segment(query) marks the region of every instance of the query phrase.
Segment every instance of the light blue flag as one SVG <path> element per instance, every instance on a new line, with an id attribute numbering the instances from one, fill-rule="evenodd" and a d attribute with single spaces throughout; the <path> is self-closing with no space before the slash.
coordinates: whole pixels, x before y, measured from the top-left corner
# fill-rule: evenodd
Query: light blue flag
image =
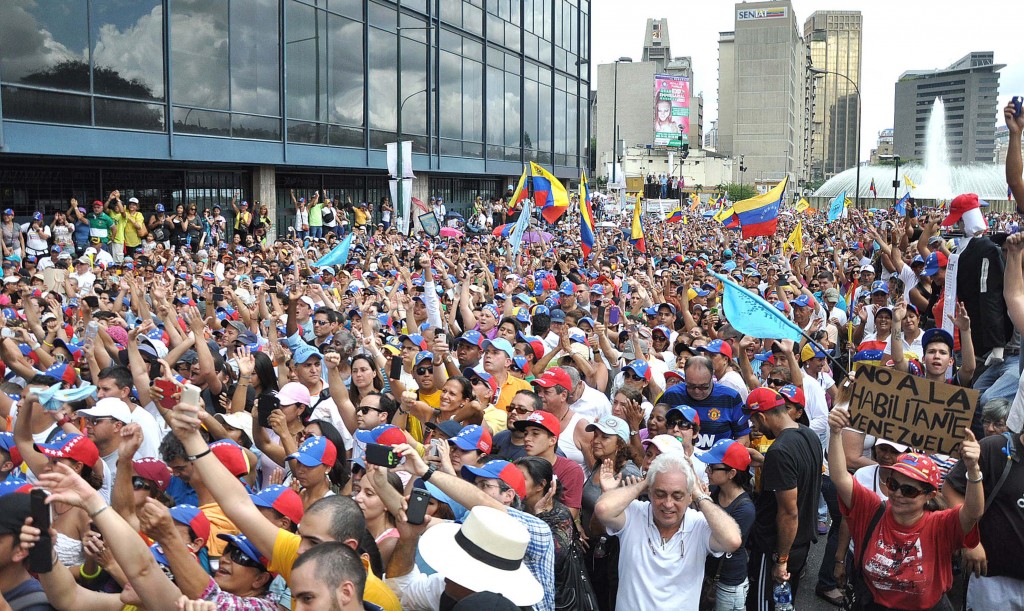
<path id="1" fill-rule="evenodd" d="M 512 248 L 513 255 L 518 255 L 520 248 L 523 236 L 529 228 L 532 211 L 531 202 L 528 200 L 524 202 L 524 206 L 519 218 L 509 238 L 509 241 Z"/>
<path id="2" fill-rule="evenodd" d="M 724 284 L 723 307 L 727 321 L 738 331 L 754 338 L 788 339 L 799 341 L 802 336 L 800 328 L 772 305 L 757 295 L 742 287 L 723 275 L 714 274 Z"/>
<path id="3" fill-rule="evenodd" d="M 336 246 L 312 265 L 314 267 L 322 267 L 340 265 L 345 265 L 348 261 L 349 253 L 354 233 L 350 233 Z"/>
<path id="4" fill-rule="evenodd" d="M 830 204 L 827 220 L 829 222 L 835 221 L 842 217 L 845 209 L 846 192 L 845 190 L 835 197 Z"/>
<path id="5" fill-rule="evenodd" d="M 894 209 L 899 215 L 906 215 L 906 203 L 908 202 L 910 194 L 909 191 L 895 204 Z"/>

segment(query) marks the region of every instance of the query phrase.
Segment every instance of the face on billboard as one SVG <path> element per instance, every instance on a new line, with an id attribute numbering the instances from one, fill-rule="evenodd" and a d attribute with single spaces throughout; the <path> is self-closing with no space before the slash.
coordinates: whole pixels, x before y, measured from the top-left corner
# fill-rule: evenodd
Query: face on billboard
<path id="1" fill-rule="evenodd" d="M 654 145 L 673 147 L 679 147 L 688 143 L 689 127 L 689 82 L 687 78 L 673 75 L 655 75 Z"/>

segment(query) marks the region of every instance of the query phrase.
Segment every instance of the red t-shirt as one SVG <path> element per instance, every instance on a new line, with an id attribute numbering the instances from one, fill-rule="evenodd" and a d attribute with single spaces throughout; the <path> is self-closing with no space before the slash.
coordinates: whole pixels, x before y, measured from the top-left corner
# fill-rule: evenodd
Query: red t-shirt
<path id="1" fill-rule="evenodd" d="M 913 526 L 904 526 L 897 523 L 888 508 L 879 523 L 867 549 L 863 554 L 863 576 L 877 603 L 887 607 L 903 609 L 930 609 L 952 585 L 951 557 L 955 550 L 965 546 L 974 548 L 980 539 L 976 525 L 965 537 L 960 524 L 958 507 L 942 511 L 925 511 L 923 517 Z M 881 502 L 876 494 L 854 481 L 852 506 L 848 508 L 840 501 L 841 513 L 848 518 L 856 556 L 860 558 L 865 533 Z"/>
<path id="2" fill-rule="evenodd" d="M 563 504 L 572 509 L 580 509 L 582 505 L 582 494 L 585 481 L 585 476 L 580 466 L 575 462 L 563 456 L 557 456 L 553 465 L 553 473 L 563 485 Z"/>

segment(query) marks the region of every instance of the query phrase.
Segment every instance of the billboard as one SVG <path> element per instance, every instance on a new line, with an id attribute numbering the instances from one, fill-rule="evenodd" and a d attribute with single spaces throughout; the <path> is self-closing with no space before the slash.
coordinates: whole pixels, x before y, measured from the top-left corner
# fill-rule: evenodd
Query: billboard
<path id="1" fill-rule="evenodd" d="M 654 120 L 654 145 L 673 147 L 679 147 L 689 144 L 690 120 L 689 114 L 690 84 L 689 79 L 681 76 L 663 75 L 655 75 Z"/>

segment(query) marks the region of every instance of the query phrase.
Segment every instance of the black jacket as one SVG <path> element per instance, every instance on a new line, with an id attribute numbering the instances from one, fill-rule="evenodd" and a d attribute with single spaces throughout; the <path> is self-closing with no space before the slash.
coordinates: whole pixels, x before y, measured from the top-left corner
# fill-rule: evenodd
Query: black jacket
<path id="1" fill-rule="evenodd" d="M 1003 293 L 1004 261 L 1000 247 L 986 236 L 973 237 L 964 251 L 960 254 L 957 272 L 957 299 L 962 301 L 971 319 L 972 339 L 976 356 L 981 363 L 992 349 L 1005 346 L 1012 336 L 1013 326 L 1008 316 Z"/>

